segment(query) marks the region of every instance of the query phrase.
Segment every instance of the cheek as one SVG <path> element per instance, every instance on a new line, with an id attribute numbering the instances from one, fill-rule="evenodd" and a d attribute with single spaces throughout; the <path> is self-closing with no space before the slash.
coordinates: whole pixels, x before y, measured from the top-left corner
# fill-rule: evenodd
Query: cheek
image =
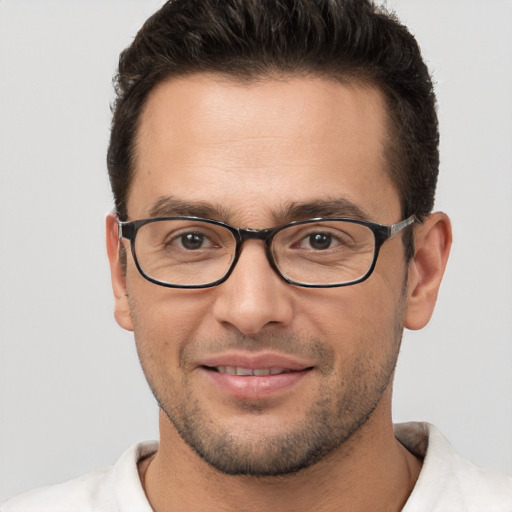
<path id="1" fill-rule="evenodd" d="M 401 326 L 403 322 L 402 294 L 399 286 L 395 284 L 392 288 L 387 282 L 376 275 L 371 276 L 369 280 L 350 287 L 321 291 L 309 311 L 308 317 L 314 333 L 335 349 L 341 364 L 350 359 L 358 358 L 363 354 L 374 356 L 381 355 L 395 351 L 400 340 Z"/>
<path id="2" fill-rule="evenodd" d="M 364 282 L 350 287 L 329 290 L 331 294 L 321 291 L 322 297 L 315 297 L 314 306 L 310 308 L 310 319 L 325 336 L 330 337 L 335 334 L 351 332 L 355 334 L 369 330 L 377 329 L 379 325 L 384 325 L 395 317 L 397 298 L 395 294 L 386 286 L 375 287 L 375 283 L 368 285 Z"/>
<path id="3" fill-rule="evenodd" d="M 138 345 L 156 351 L 168 351 L 179 350 L 181 346 L 197 336 L 202 326 L 206 321 L 212 306 L 207 293 L 203 290 L 182 290 L 162 287 L 149 282 L 138 275 L 131 276 L 129 271 L 127 277 L 127 288 L 131 313 L 135 335 Z"/>

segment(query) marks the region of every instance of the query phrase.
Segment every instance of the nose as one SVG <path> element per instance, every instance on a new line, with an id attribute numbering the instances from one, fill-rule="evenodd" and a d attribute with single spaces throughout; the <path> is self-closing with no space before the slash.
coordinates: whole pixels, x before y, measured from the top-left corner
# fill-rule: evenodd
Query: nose
<path id="1" fill-rule="evenodd" d="M 291 297 L 291 286 L 281 279 L 273 269 L 266 257 L 265 245 L 262 241 L 254 240 L 246 240 L 238 261 L 233 271 L 227 280 L 217 287 L 217 295 L 214 307 L 214 314 L 218 322 L 229 328 L 234 328 L 244 335 L 255 335 L 270 326 L 277 327 L 282 327 L 289 324 L 293 315 L 293 309 Z"/>

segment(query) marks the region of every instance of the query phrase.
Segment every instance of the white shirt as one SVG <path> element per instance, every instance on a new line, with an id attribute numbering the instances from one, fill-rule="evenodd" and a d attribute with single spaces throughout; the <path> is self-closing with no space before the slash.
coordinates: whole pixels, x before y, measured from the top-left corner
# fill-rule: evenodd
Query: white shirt
<path id="1" fill-rule="evenodd" d="M 512 512 L 512 478 L 491 470 L 479 468 L 456 453 L 447 440 L 434 426 L 427 423 L 407 423 L 395 425 L 395 436 L 412 453 L 424 459 L 421 472 L 414 488 L 402 512 Z"/>
<path id="2" fill-rule="evenodd" d="M 512 512 L 512 479 L 494 471 L 479 468 L 456 454 L 452 447 L 434 426 L 426 423 L 407 423 L 395 425 L 395 433 L 398 439 L 409 451 L 424 459 L 423 466 L 418 481 L 402 512 Z M 139 479 L 137 464 L 139 460 L 155 452 L 158 446 L 156 442 L 148 442 L 135 445 L 125 452 L 114 466 L 98 470 L 66 483 L 35 490 L 4 503 L 0 512 L 152 512 Z"/>

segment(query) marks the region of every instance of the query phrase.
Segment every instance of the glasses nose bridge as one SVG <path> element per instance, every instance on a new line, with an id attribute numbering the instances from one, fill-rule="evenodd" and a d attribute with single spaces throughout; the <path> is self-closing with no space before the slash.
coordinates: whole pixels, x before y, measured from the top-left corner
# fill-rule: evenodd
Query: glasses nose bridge
<path id="1" fill-rule="evenodd" d="M 243 244 L 248 240 L 259 240 L 265 243 L 265 256 L 271 268 L 281 277 L 283 277 L 278 269 L 277 269 L 272 252 L 271 246 L 272 240 L 277 231 L 275 228 L 256 229 L 246 228 L 238 228 L 236 229 L 238 236 L 236 247 L 236 252 L 229 275 L 238 262 L 242 251 Z"/>
<path id="2" fill-rule="evenodd" d="M 237 239 L 236 256 L 233 265 L 237 263 L 239 257 L 242 251 L 243 244 L 248 240 L 259 240 L 265 243 L 266 255 L 267 259 L 272 267 L 275 268 L 275 266 L 271 252 L 271 243 L 276 230 L 271 228 L 261 229 L 241 228 L 237 228 L 238 240 Z"/>
<path id="3" fill-rule="evenodd" d="M 273 230 L 268 228 L 266 229 L 257 229 L 241 228 L 237 229 L 239 236 L 239 242 L 240 248 L 246 240 L 260 240 L 264 242 L 269 248 L 273 235 Z"/>

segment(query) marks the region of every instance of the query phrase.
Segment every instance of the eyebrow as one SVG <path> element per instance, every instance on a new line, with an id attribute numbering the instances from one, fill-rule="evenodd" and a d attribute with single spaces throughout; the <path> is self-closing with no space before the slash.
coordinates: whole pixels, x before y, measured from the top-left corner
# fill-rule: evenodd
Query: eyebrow
<path id="1" fill-rule="evenodd" d="M 284 207 L 278 216 L 282 219 L 286 219 L 285 222 L 310 218 L 327 217 L 352 218 L 363 220 L 371 220 L 371 215 L 364 209 L 347 198 L 341 197 L 322 200 L 318 200 L 302 203 L 292 203 Z"/>
<path id="2" fill-rule="evenodd" d="M 229 218 L 231 213 L 229 209 L 219 205 L 215 205 L 205 201 L 186 201 L 173 196 L 162 196 L 152 206 L 149 211 L 149 215 L 152 217 L 179 216 L 188 216 L 201 217 L 224 221 Z"/>
<path id="3" fill-rule="evenodd" d="M 338 197 L 306 202 L 292 202 L 281 207 L 272 215 L 277 225 L 303 219 L 326 217 L 353 218 L 361 220 L 371 220 L 371 216 L 365 209 L 344 197 Z M 217 220 L 229 223 L 234 216 L 232 210 L 223 205 L 219 205 L 204 201 L 188 201 L 169 195 L 160 197 L 150 208 L 149 213 L 150 217 L 193 216 Z"/>

